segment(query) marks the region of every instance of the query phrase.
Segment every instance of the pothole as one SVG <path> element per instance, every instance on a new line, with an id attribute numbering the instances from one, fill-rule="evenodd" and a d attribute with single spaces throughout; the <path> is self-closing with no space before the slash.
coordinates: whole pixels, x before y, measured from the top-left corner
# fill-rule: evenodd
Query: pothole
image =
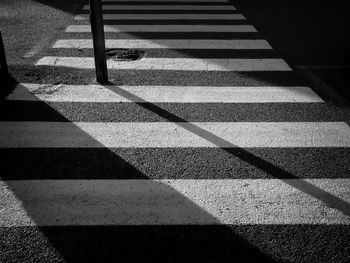
<path id="1" fill-rule="evenodd" d="M 113 48 L 111 49 L 106 49 L 106 57 L 108 60 L 123 61 L 133 61 L 142 59 L 143 55 L 144 57 L 145 52 L 143 51 L 132 49 L 123 49 Z"/>

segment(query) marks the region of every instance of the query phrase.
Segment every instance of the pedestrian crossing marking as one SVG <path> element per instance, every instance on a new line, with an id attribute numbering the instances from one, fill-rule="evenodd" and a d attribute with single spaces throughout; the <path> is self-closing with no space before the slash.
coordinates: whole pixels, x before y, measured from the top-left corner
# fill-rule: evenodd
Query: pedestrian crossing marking
<path id="1" fill-rule="evenodd" d="M 237 9 L 234 6 L 230 5 L 177 5 L 171 4 L 173 5 L 104 5 L 102 6 L 103 10 L 192 10 L 201 10 L 205 11 L 220 10 L 226 11 L 228 10 L 233 11 Z M 84 10 L 88 10 L 90 9 L 89 5 L 85 5 L 83 9 Z"/>
<path id="2" fill-rule="evenodd" d="M 106 48 L 130 48 L 147 49 L 229 49 L 242 49 L 246 50 L 253 49 L 272 49 L 268 42 L 265 40 L 258 39 L 250 40 L 220 40 L 198 39 L 175 39 L 177 40 L 169 39 L 106 39 L 105 42 Z M 62 39 L 56 41 L 53 46 L 53 48 L 77 48 L 81 49 L 86 48 L 93 48 L 93 43 L 91 39 Z"/>
<path id="3" fill-rule="evenodd" d="M 284 102 L 293 103 L 315 103 L 324 101 L 308 87 L 298 86 L 285 87 L 281 86 L 240 87 L 236 86 L 137 86 L 122 86 L 82 85 L 67 85 L 61 84 L 57 85 L 43 84 L 21 83 L 6 99 L 8 100 L 29 101 L 73 102 L 100 102 L 104 103 L 135 102 L 168 103 L 280 103 Z M 119 94 L 125 91 L 133 95 L 133 99 L 119 95 Z"/>
<path id="4" fill-rule="evenodd" d="M 220 32 L 253 33 L 258 31 L 251 25 L 104 25 L 104 32 L 108 33 L 111 32 L 119 33 L 128 32 L 214 32 Z M 66 30 L 67 33 L 78 33 L 91 32 L 91 25 L 69 25 Z"/>
<path id="5" fill-rule="evenodd" d="M 127 61 L 107 60 L 107 65 L 108 69 L 131 70 L 168 70 L 191 71 L 293 71 L 283 59 L 210 59 L 188 58 L 151 58 L 145 57 L 140 60 L 132 61 Z M 95 66 L 93 57 L 64 57 L 46 56 L 36 62 L 36 66 L 48 66 L 65 67 L 83 69 L 94 69 Z"/>
<path id="6" fill-rule="evenodd" d="M 103 19 L 108 20 L 245 20 L 244 16 L 240 14 L 103 14 Z M 75 16 L 74 20 L 89 20 L 89 14 L 80 14 Z"/>
<path id="7" fill-rule="evenodd" d="M 193 2 L 210 3 L 226 3 L 229 1 L 227 0 L 100 0 L 103 2 L 140 2 L 164 2 L 183 3 Z"/>
<path id="8" fill-rule="evenodd" d="M 346 157 L 350 147 L 350 126 L 345 122 L 334 122 L 344 119 L 344 115 L 331 108 L 307 86 L 263 86 L 276 84 L 274 76 L 294 76 L 291 69 L 283 59 L 265 58 L 272 52 L 260 51 L 264 58 L 237 59 L 171 58 L 162 50 L 163 58 L 145 57 L 137 61 L 122 62 L 110 59 L 107 66 L 124 81 L 132 84 L 124 76 L 156 76 L 156 81 L 145 78 L 145 82 L 161 84 L 157 86 L 81 85 L 21 83 L 7 98 L 8 109 L 16 109 L 11 120 L 0 122 L 0 147 L 6 163 L 4 171 L 12 171 L 4 176 L 8 181 L 0 180 L 0 227 L 9 228 L 40 226 L 67 226 L 74 231 L 85 231 L 84 226 L 108 226 L 112 232 L 120 226 L 147 226 L 135 231 L 144 234 L 148 226 L 213 226 L 222 225 L 243 226 L 248 233 L 258 225 L 263 231 L 259 235 L 272 235 L 268 225 L 297 230 L 290 238 L 293 247 L 298 236 L 314 226 L 331 227 L 337 233 L 350 224 L 350 179 L 318 179 L 328 177 L 327 172 L 343 161 L 339 168 L 345 170 L 331 172 L 330 177 L 348 178 Z M 231 51 L 230 54 L 258 54 L 258 50 L 272 50 L 267 41 L 256 38 L 256 29 L 251 25 L 244 24 L 245 16 L 231 12 L 192 12 L 171 12 L 164 14 L 156 14 L 110 14 L 103 15 L 112 24 L 117 24 L 119 20 L 155 19 L 152 21 L 120 21 L 120 25 L 104 25 L 105 32 L 123 33 L 134 32 L 166 33 L 171 38 L 177 33 L 214 33 L 208 38 L 217 38 L 216 33 L 246 33 L 247 39 L 238 39 L 238 34 L 223 35 L 236 40 L 216 39 L 141 39 L 134 40 L 124 39 L 106 39 L 106 48 L 179 49 L 202 49 L 198 54 L 204 54 L 203 49 L 246 50 L 257 49 L 253 52 Z M 103 10 L 216 10 L 231 11 L 237 9 L 224 0 L 104 0 Z M 37 64 L 54 68 L 60 67 L 90 69 L 95 67 L 92 57 L 42 57 Z M 91 39 L 60 39 L 52 48 L 92 48 Z M 77 21 L 77 25 L 67 27 L 68 36 L 82 37 L 92 31 L 87 21 Z M 180 76 L 195 75 L 189 82 L 193 85 L 205 82 L 206 78 L 198 81 L 197 77 L 207 75 L 215 85 L 224 83 L 229 86 L 181 86 L 177 82 L 188 84 Z M 272 259 L 294 261 L 287 253 L 277 254 L 264 247 L 261 253 L 272 254 Z M 110 117 L 120 109 L 132 114 L 131 119 Z M 172 21 L 175 25 L 147 25 L 166 19 L 196 21 Z M 327 167 L 327 160 L 338 160 L 318 175 L 321 168 L 316 165 L 324 161 Z M 255 74 L 220 74 L 215 71 L 247 71 Z M 257 121 L 238 122 L 246 118 L 245 108 L 253 109 L 248 115 Z M 156 164 L 156 161 L 175 159 L 168 167 Z M 189 108 L 199 110 L 204 122 L 198 120 L 197 112 L 188 112 Z M 343 241 L 335 235 L 331 240 L 336 246 Z M 238 83 L 264 85 L 243 87 L 234 86 Z M 258 78 L 268 76 L 268 80 L 248 80 L 251 75 Z M 77 15 L 77 20 L 88 20 L 88 14 Z M 179 103 L 161 107 L 150 103 Z M 217 121 L 227 114 L 232 122 Z M 169 227 L 157 228 L 162 237 Z M 204 103 L 245 103 L 237 105 L 209 104 Z M 48 115 L 42 114 L 32 115 L 43 109 L 48 110 Z M 18 121 L 29 117 L 39 121 Z M 47 154 L 49 158 L 40 163 L 40 158 Z M 203 103 L 202 105 L 187 105 L 181 103 Z M 232 115 L 228 109 L 240 109 Z M 193 117 L 199 122 L 185 122 Z M 153 178 L 171 178 L 164 180 L 147 180 Z M 263 118 L 272 120 L 276 122 L 262 122 Z M 81 168 L 78 176 L 71 173 Z M 117 180 L 126 175 L 130 180 Z M 31 108 L 28 116 L 22 111 Z M 168 106 L 176 111 L 164 111 Z M 219 166 L 228 160 L 229 166 Z M 56 54 L 64 50 L 50 50 Z M 311 119 L 318 122 L 300 122 Z M 308 232 L 306 237 L 315 240 Z M 88 169 L 96 164 L 98 169 Z M 231 78 L 220 80 L 223 75 Z M 68 168 L 62 168 L 61 160 Z M 226 179 L 222 178 L 250 178 L 246 179 Z M 52 161 L 56 162 L 53 167 L 49 166 Z M 305 103 L 291 105 L 283 103 Z M 79 122 L 68 122 L 74 118 Z M 135 119 L 139 122 L 126 122 Z M 182 72 L 164 72 L 175 70 Z M 280 72 L 271 74 L 267 71 Z"/>
<path id="9" fill-rule="evenodd" d="M 200 147 L 211 148 L 224 147 L 222 148 L 253 147 L 257 148 L 264 147 L 272 148 L 279 147 L 350 147 L 350 127 L 344 122 L 175 122 L 129 122 L 21 122 L 1 122 L 0 133 L 0 147 L 5 148 L 94 148 L 106 147 L 111 148 L 147 148 L 152 147 L 157 148 L 172 147 L 177 148 L 190 147 L 195 148 Z"/>
<path id="10" fill-rule="evenodd" d="M 276 179 L 268 179 L 198 180 L 194 179 L 160 180 L 149 180 L 38 180 L 16 181 L 0 181 L 0 197 L 3 201 L 0 217 L 0 227 L 34 226 L 97 225 L 197 225 L 209 225 L 228 224 L 232 225 L 271 224 L 319 224 L 326 225 L 333 224 L 350 225 L 350 217 L 332 207 L 327 206 L 323 201 L 332 203 L 331 198 L 343 200 L 343 204 L 350 201 L 348 190 L 350 186 L 350 179 L 287 179 L 283 181 Z M 295 184 L 311 186 L 317 190 L 314 194 L 324 200 L 319 200 L 293 187 Z M 350 209 L 344 206 L 343 210 Z M 26 211 L 30 212 L 29 216 Z"/>

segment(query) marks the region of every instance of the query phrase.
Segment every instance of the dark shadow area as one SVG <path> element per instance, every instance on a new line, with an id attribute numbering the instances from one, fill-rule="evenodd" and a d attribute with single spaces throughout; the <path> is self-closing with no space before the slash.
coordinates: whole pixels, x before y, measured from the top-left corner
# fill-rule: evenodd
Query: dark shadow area
<path id="1" fill-rule="evenodd" d="M 310 69 L 312 73 L 316 75 L 318 78 L 322 78 L 322 81 L 326 83 L 326 85 L 330 86 L 339 94 L 344 98 L 347 100 L 347 104 L 349 107 L 350 103 L 350 91 L 349 87 L 350 79 L 350 64 L 349 66 L 342 68 L 331 67 L 329 68 L 314 68 Z M 349 56 L 349 61 L 350 59 L 350 54 Z"/>
<path id="2" fill-rule="evenodd" d="M 235 226 L 228 227 L 222 226 L 124 226 L 115 227 L 111 226 L 87 227 L 80 226 L 58 227 L 43 227 L 39 229 L 27 227 L 1 229 L 4 244 L 11 243 L 11 235 L 16 231 L 19 238 L 17 246 L 21 248 L 21 254 L 13 254 L 13 258 L 26 259 L 35 258 L 35 255 L 41 255 L 44 260 L 60 259 L 72 262 L 97 262 L 106 261 L 129 262 L 239 262 L 272 262 L 258 251 L 243 247 L 243 250 L 247 249 L 250 254 L 248 258 L 241 258 L 242 252 L 242 247 L 237 244 L 241 237 L 253 243 L 258 244 L 261 250 L 265 250 L 277 255 L 282 255 L 276 262 L 293 260 L 297 262 L 313 262 L 316 258 L 318 262 L 329 262 L 346 263 L 348 259 L 345 255 L 349 255 L 348 236 L 348 226 L 304 225 L 257 225 Z M 321 245 L 308 240 L 328 240 Z M 232 239 L 230 232 L 237 234 L 237 239 Z M 32 241 L 33 246 L 29 246 L 24 240 Z M 56 245 L 59 250 L 55 250 L 52 244 Z M 57 251 L 64 251 L 61 255 Z M 254 253 L 258 253 L 255 258 Z"/>
<path id="3" fill-rule="evenodd" d="M 312 0 L 305 2 L 301 0 L 289 0 L 285 1 L 271 0 L 264 0 L 257 2 L 253 0 L 231 0 L 230 2 L 237 7 L 258 30 L 263 34 L 273 47 L 280 51 L 287 60 L 294 64 L 301 65 L 349 65 L 350 46 L 346 28 L 349 20 L 349 14 L 346 8 L 348 3 L 344 0 L 337 0 L 320 4 L 318 0 Z"/>
<path id="4" fill-rule="evenodd" d="M 6 73 L 1 73 L 1 70 L 0 73 L 0 80 L 1 84 L 0 93 L 0 102 L 5 99 L 5 97 L 13 91 L 18 83 L 16 79 L 9 73 L 5 74 Z"/>
<path id="5" fill-rule="evenodd" d="M 249 19 L 271 44 L 275 48 L 279 51 L 286 60 L 292 64 L 298 66 L 309 66 L 315 75 L 326 83 L 333 90 L 340 94 L 350 102 L 349 91 L 347 83 L 349 83 L 348 78 L 350 71 L 350 44 L 347 32 L 350 19 L 349 12 L 347 12 L 348 1 L 342 0 L 337 0 L 320 4 L 317 0 L 304 1 L 298 0 L 281 1 L 275 0 L 265 0 L 257 2 L 253 0 L 232 0 L 231 3 L 235 5 Z M 315 65 L 316 69 L 312 69 Z"/>

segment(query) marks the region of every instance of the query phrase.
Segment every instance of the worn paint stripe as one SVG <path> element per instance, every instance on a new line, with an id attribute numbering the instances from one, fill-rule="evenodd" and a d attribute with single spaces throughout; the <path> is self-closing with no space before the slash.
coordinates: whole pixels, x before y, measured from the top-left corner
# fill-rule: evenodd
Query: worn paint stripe
<path id="1" fill-rule="evenodd" d="M 268 42 L 265 40 L 258 39 L 248 40 L 218 40 L 196 39 L 148 39 L 106 39 L 105 42 L 106 48 L 128 48 L 151 49 L 222 49 L 272 49 Z M 93 43 L 91 39 L 63 39 L 55 41 L 53 48 L 93 48 Z"/>
<path id="2" fill-rule="evenodd" d="M 114 32 L 118 33 L 123 32 L 258 32 L 252 25 L 104 25 L 104 32 Z M 71 25 L 67 27 L 66 32 L 78 33 L 85 32 L 91 32 L 91 25 Z"/>
<path id="3" fill-rule="evenodd" d="M 0 194 L 1 204 L 0 227 L 29 226 L 33 225 L 46 226 L 74 225 L 206 225 L 226 224 L 237 225 L 262 224 L 339 224 L 350 225 L 349 207 L 350 197 L 348 193 L 350 186 L 350 179 L 288 179 L 281 181 L 276 179 L 236 180 L 190 180 L 38 180 L 16 181 L 0 181 Z"/>
<path id="4" fill-rule="evenodd" d="M 245 17 L 241 14 L 103 14 L 103 19 L 108 20 L 245 20 Z M 89 20 L 89 14 L 79 14 L 73 18 L 75 20 Z"/>
<path id="5" fill-rule="evenodd" d="M 89 148 L 104 147 L 134 148 L 163 147 L 232 147 L 287 147 L 350 147 L 350 127 L 344 122 L 190 122 L 142 122 L 138 123 L 128 122 L 51 122 L 1 122 L 0 133 L 0 147 L 6 148 L 47 147 Z"/>
<path id="6" fill-rule="evenodd" d="M 110 69 L 119 69 L 142 70 L 168 70 L 191 71 L 290 71 L 292 70 L 283 59 L 210 59 L 188 58 L 146 58 L 134 61 L 127 61 L 107 60 L 107 67 Z M 93 57 L 62 57 L 46 56 L 37 61 L 35 65 L 42 66 L 47 66 L 64 67 L 84 69 L 93 69 L 95 66 Z"/>
<path id="7" fill-rule="evenodd" d="M 102 6 L 103 10 L 210 10 L 208 11 L 215 10 L 224 10 L 224 11 L 228 10 L 232 11 L 237 9 L 234 6 L 230 5 L 176 5 L 172 4 L 170 5 L 104 5 Z M 85 5 L 83 9 L 84 10 L 88 10 L 90 9 L 89 5 Z"/>
<path id="8" fill-rule="evenodd" d="M 213 87 L 205 86 L 123 86 L 81 85 L 69 85 L 61 84 L 57 85 L 49 84 L 41 84 L 23 83 L 16 88 L 7 98 L 7 100 L 32 101 L 71 102 L 104 102 L 108 103 L 117 102 L 141 102 L 164 103 L 280 103 L 284 102 L 293 103 L 304 103 L 323 102 L 323 100 L 308 87 L 299 86 L 289 87 L 277 87 L 272 86 L 260 87 L 211 86 Z"/>

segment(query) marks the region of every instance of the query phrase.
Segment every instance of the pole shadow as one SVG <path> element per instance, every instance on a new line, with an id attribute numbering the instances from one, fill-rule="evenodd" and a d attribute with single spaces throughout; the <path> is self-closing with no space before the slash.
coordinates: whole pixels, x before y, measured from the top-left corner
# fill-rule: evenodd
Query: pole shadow
<path id="1" fill-rule="evenodd" d="M 127 262 L 165 261 L 170 262 L 270 262 L 275 260 L 263 252 L 226 226 L 220 226 L 218 220 L 185 197 L 168 186 L 154 182 L 150 183 L 155 189 L 168 192 L 187 209 L 189 216 L 193 216 L 211 224 L 198 226 L 193 225 L 137 226 L 126 225 L 122 226 L 73 225 L 49 226 L 44 223 L 48 221 L 54 222 L 58 218 L 62 218 L 66 211 L 54 211 L 47 206 L 47 213 L 42 212 L 43 207 L 35 206 L 35 199 L 39 199 L 46 191 L 35 193 L 28 192 L 27 188 L 17 184 L 18 180 L 36 179 L 55 180 L 62 178 L 83 179 L 132 179 L 147 180 L 149 177 L 109 149 L 101 145 L 95 149 L 80 148 L 76 149 L 53 148 L 41 149 L 34 148 L 20 149 L 1 149 L 3 156 L 11 156 L 11 158 L 0 158 L 4 162 L 0 165 L 10 167 L 8 160 L 17 159 L 14 163 L 19 163 L 18 159 L 23 157 L 23 151 L 29 160 L 24 160 L 29 168 L 31 164 L 35 163 L 41 168 L 29 170 L 18 169 L 12 178 L 10 173 L 5 175 L 7 185 L 21 202 L 29 217 L 35 222 L 39 224 L 39 228 L 31 227 L 21 227 L 1 228 L 4 238 L 4 247 L 10 250 L 13 245 L 22 246 L 22 252 L 16 256 L 24 258 L 29 255 L 32 259 L 41 256 L 48 259 L 53 258 L 76 262 L 87 261 L 97 262 L 111 260 Z M 292 174 L 234 145 L 228 148 L 219 147 L 228 142 L 147 101 L 139 102 L 139 98 L 119 88 L 112 90 L 146 109 L 168 120 L 213 143 L 229 154 L 237 157 L 244 161 L 289 184 L 293 187 L 314 197 L 349 216 L 349 204 L 333 195 L 322 190 L 303 180 L 293 183 L 285 179 L 300 179 Z M 100 143 L 76 126 L 75 131 L 82 138 L 95 144 Z M 65 117 L 55 112 L 48 105 L 47 110 L 54 118 L 63 122 L 70 122 Z M 20 236 L 22 240 L 18 239 L 11 244 L 12 236 Z M 116 207 L 110 211 L 114 212 L 121 207 Z M 79 211 L 72 212 L 79 216 Z M 7 254 L 8 258 L 13 255 Z"/>
<path id="2" fill-rule="evenodd" d="M 200 137 L 212 143 L 226 152 L 262 170 L 276 178 L 309 195 L 323 202 L 328 206 L 336 209 L 345 215 L 350 216 L 350 204 L 347 202 L 315 186 L 310 183 L 295 176 L 291 173 L 287 172 L 280 168 L 264 160 L 218 136 L 187 121 L 161 108 L 154 104 L 150 103 L 131 93 L 116 86 L 110 87 L 114 83 L 110 83 L 110 85 L 103 85 L 105 87 L 119 95 L 135 103 L 148 110 L 153 112 L 183 128 Z M 230 145 L 230 147 L 222 147 L 222 145 Z M 299 179 L 292 181 L 287 179 Z"/>
<path id="3" fill-rule="evenodd" d="M 149 180 L 148 176 L 141 172 L 72 123 L 73 129 L 78 138 L 93 144 L 97 148 L 38 148 L 34 147 L 22 148 L 1 148 L 0 167 L 11 167 L 11 163 L 20 163 L 18 158 L 27 164 L 13 174 L 9 171 L 2 175 L 2 194 L 6 195 L 7 199 L 3 198 L 0 230 L 2 253 L 0 259 L 6 261 L 15 258 L 20 261 L 41 260 L 62 260 L 70 262 L 98 262 L 105 261 L 138 262 L 158 261 L 173 262 L 274 262 L 273 258 L 261 251 L 229 227 L 221 224 L 219 220 L 170 186 L 157 181 Z M 146 180 L 150 198 L 145 198 L 139 193 L 134 196 L 123 195 L 118 191 L 113 193 L 124 200 L 110 199 L 114 188 L 107 185 L 110 178 L 118 186 L 118 179 L 129 179 Z M 165 212 L 153 212 L 142 206 L 147 205 L 151 208 L 159 204 L 163 206 Z M 70 122 L 63 116 L 55 116 L 63 123 Z M 41 169 L 26 170 L 30 165 L 37 166 Z M 161 196 L 167 196 L 168 200 L 160 200 Z M 48 105 L 47 110 L 54 114 Z M 42 140 L 38 135 L 35 140 Z M 131 212 L 126 216 L 122 213 Z M 92 201 L 89 197 L 97 198 Z M 127 208 L 124 204 L 131 204 Z M 98 181 L 89 181 L 93 178 Z M 141 206 L 136 206 L 139 201 Z M 110 191 L 105 190 L 109 187 Z"/>

